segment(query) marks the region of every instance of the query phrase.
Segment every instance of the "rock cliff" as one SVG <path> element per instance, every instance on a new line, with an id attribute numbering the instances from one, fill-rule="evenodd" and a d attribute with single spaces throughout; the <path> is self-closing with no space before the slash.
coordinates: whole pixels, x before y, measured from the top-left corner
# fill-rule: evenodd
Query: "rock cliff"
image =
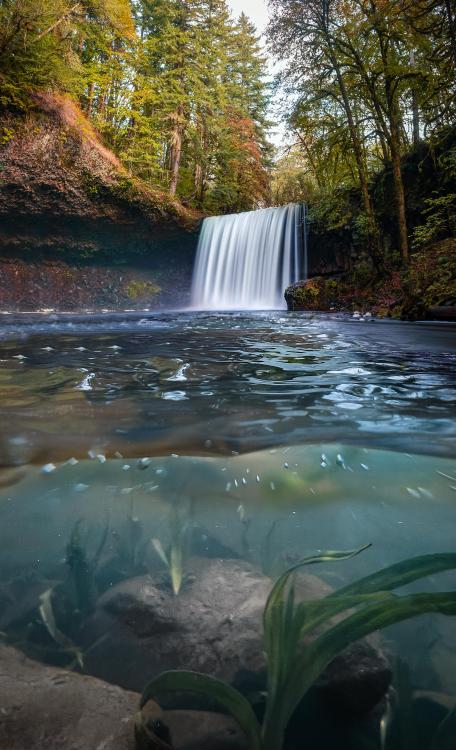
<path id="1" fill-rule="evenodd" d="M 5 113 L 0 119 L 0 307 L 4 309 L 35 309 L 40 306 L 73 309 L 86 305 L 86 299 L 91 299 L 91 306 L 126 307 L 151 302 L 155 307 L 167 302 L 168 295 L 176 300 L 176 289 L 187 288 L 193 262 L 200 217 L 160 191 L 152 189 L 130 175 L 122 166 L 114 154 L 103 145 L 99 136 L 71 98 L 55 94 L 35 95 L 35 109 L 24 117 Z"/>

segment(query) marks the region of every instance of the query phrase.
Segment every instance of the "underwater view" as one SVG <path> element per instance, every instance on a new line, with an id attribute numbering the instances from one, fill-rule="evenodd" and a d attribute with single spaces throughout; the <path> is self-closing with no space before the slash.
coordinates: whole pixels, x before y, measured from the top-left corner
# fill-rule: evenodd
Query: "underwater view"
<path id="1" fill-rule="evenodd" d="M 456 357 L 452 324 L 384 322 L 278 311 L 218 313 L 187 312 L 83 315 L 3 315 L 0 345 L 0 629 L 3 641 L 44 665 L 99 678 L 134 694 L 160 701 L 160 717 L 135 719 L 138 748 L 331 748 L 395 750 L 456 747 L 448 718 L 456 702 L 456 634 L 455 575 L 456 481 Z M 224 682 L 227 691 L 206 683 L 187 685 L 185 674 L 166 670 L 191 670 Z M 300 614 L 317 629 L 316 641 L 294 636 Z M 318 558 L 297 569 L 292 578 L 279 577 L 306 557 Z M 390 579 L 371 575 L 392 565 Z"/>

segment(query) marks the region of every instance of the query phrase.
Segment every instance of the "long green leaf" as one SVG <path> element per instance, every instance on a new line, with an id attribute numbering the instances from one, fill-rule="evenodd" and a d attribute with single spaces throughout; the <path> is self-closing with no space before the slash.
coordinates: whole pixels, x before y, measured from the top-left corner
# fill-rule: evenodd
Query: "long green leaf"
<path id="1" fill-rule="evenodd" d="M 165 692 L 175 692 L 197 694 L 214 700 L 235 719 L 247 737 L 250 750 L 261 750 L 261 743 L 260 726 L 252 709 L 245 697 L 234 688 L 211 676 L 195 672 L 177 670 L 164 672 L 148 683 L 141 696 L 140 705 L 141 710 L 149 700 L 157 698 L 157 694 Z"/>
<path id="2" fill-rule="evenodd" d="M 456 553 L 442 553 L 416 557 L 394 564 L 344 587 L 339 589 L 330 596 L 338 596 L 391 590 L 404 586 L 421 578 L 440 572 L 456 568 Z"/>
<path id="3" fill-rule="evenodd" d="M 65 650 L 74 654 L 75 660 L 81 669 L 81 671 L 84 667 L 82 651 L 59 629 L 56 623 L 54 613 L 52 602 L 52 597 L 54 588 L 49 588 L 39 597 L 40 601 L 39 612 L 42 620 L 53 640 Z"/>
<path id="4" fill-rule="evenodd" d="M 299 615 L 304 616 L 304 611 L 296 608 L 294 602 L 294 590 L 292 585 L 286 597 L 286 589 L 294 572 L 305 566 L 325 562 L 349 559 L 357 555 L 371 545 L 367 545 L 357 549 L 346 551 L 327 551 L 320 555 L 310 556 L 299 561 L 284 572 L 277 580 L 268 597 L 263 615 L 263 622 L 268 668 L 268 697 L 264 722 L 265 727 L 274 726 L 274 736 L 269 744 L 279 746 L 288 720 L 282 716 L 286 707 L 282 699 L 290 673 L 293 669 L 295 659 L 299 654 L 299 645 L 303 623 Z M 266 742 L 268 746 L 270 739 L 266 731 Z"/>
<path id="5" fill-rule="evenodd" d="M 349 559 L 359 554 L 372 545 L 368 544 L 360 548 L 354 550 L 342 551 L 327 551 L 320 555 L 306 557 L 299 561 L 289 568 L 278 578 L 269 595 L 265 607 L 263 619 L 265 625 L 267 624 L 268 616 L 270 609 L 280 601 L 283 596 L 284 589 L 291 575 L 300 568 L 309 565 L 333 561 Z"/>
<path id="6" fill-rule="evenodd" d="M 389 591 L 379 591 L 374 593 L 365 594 L 337 596 L 333 594 L 322 599 L 302 602 L 296 606 L 295 619 L 299 621 L 301 636 L 310 633 L 320 626 L 330 621 L 337 615 L 351 609 L 380 601 L 385 602 L 397 596 Z"/>
<path id="7" fill-rule="evenodd" d="M 282 700 L 287 707 L 287 722 L 307 691 L 330 662 L 350 644 L 380 629 L 409 618 L 431 612 L 436 612 L 448 615 L 456 615 L 456 592 L 444 592 L 442 593 L 426 593 L 392 598 L 369 605 L 337 624 L 310 644 L 301 658 L 295 660 L 294 673 L 290 674 Z"/>

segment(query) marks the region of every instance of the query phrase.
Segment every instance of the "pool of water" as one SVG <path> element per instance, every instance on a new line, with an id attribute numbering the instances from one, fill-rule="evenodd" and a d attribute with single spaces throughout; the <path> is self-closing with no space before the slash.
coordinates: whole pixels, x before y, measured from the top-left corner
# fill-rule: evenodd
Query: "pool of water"
<path id="1" fill-rule="evenodd" d="M 0 632 L 35 658 L 74 668 L 74 651 L 68 648 L 69 640 L 86 658 L 82 669 L 117 682 L 116 649 L 97 652 L 96 618 L 103 596 L 146 575 L 172 597 L 163 558 L 178 539 L 185 548 L 181 596 L 190 598 L 201 560 L 246 566 L 249 574 L 272 578 L 298 559 L 321 550 L 373 546 L 351 560 L 318 567 L 323 584 L 337 587 L 376 569 L 414 555 L 455 551 L 456 495 L 456 329 L 450 325 L 361 322 L 348 319 L 277 312 L 214 314 L 183 312 L 151 315 L 3 316 L 0 337 Z M 383 651 L 408 661 L 414 689 L 456 696 L 456 621 L 442 616 L 426 616 L 389 629 L 382 636 Z M 41 597 L 50 591 L 56 617 L 68 642 L 57 641 L 43 618 Z M 447 572 L 411 587 L 435 591 L 456 588 L 456 574 Z M 91 597 L 86 614 L 78 597 L 78 558 L 93 577 L 83 579 Z M 139 691 L 142 686 L 125 679 L 125 686 Z M 154 667 L 183 666 L 165 660 Z"/>

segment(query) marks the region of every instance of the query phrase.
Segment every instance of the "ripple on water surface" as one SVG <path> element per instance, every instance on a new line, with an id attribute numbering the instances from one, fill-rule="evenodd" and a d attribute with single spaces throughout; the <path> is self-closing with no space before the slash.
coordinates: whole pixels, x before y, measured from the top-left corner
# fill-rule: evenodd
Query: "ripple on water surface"
<path id="1" fill-rule="evenodd" d="M 280 313 L 234 314 L 175 313 L 139 316 L 55 316 L 50 320 L 30 316 L 18 319 L 9 315 L 0 349 L 1 451 L 3 463 L 87 455 L 87 451 L 99 447 L 111 455 L 118 451 L 136 455 L 182 450 L 190 453 L 244 451 L 271 445 L 335 440 L 454 456 L 456 383 L 455 328 L 423 324 L 372 323 Z"/>

